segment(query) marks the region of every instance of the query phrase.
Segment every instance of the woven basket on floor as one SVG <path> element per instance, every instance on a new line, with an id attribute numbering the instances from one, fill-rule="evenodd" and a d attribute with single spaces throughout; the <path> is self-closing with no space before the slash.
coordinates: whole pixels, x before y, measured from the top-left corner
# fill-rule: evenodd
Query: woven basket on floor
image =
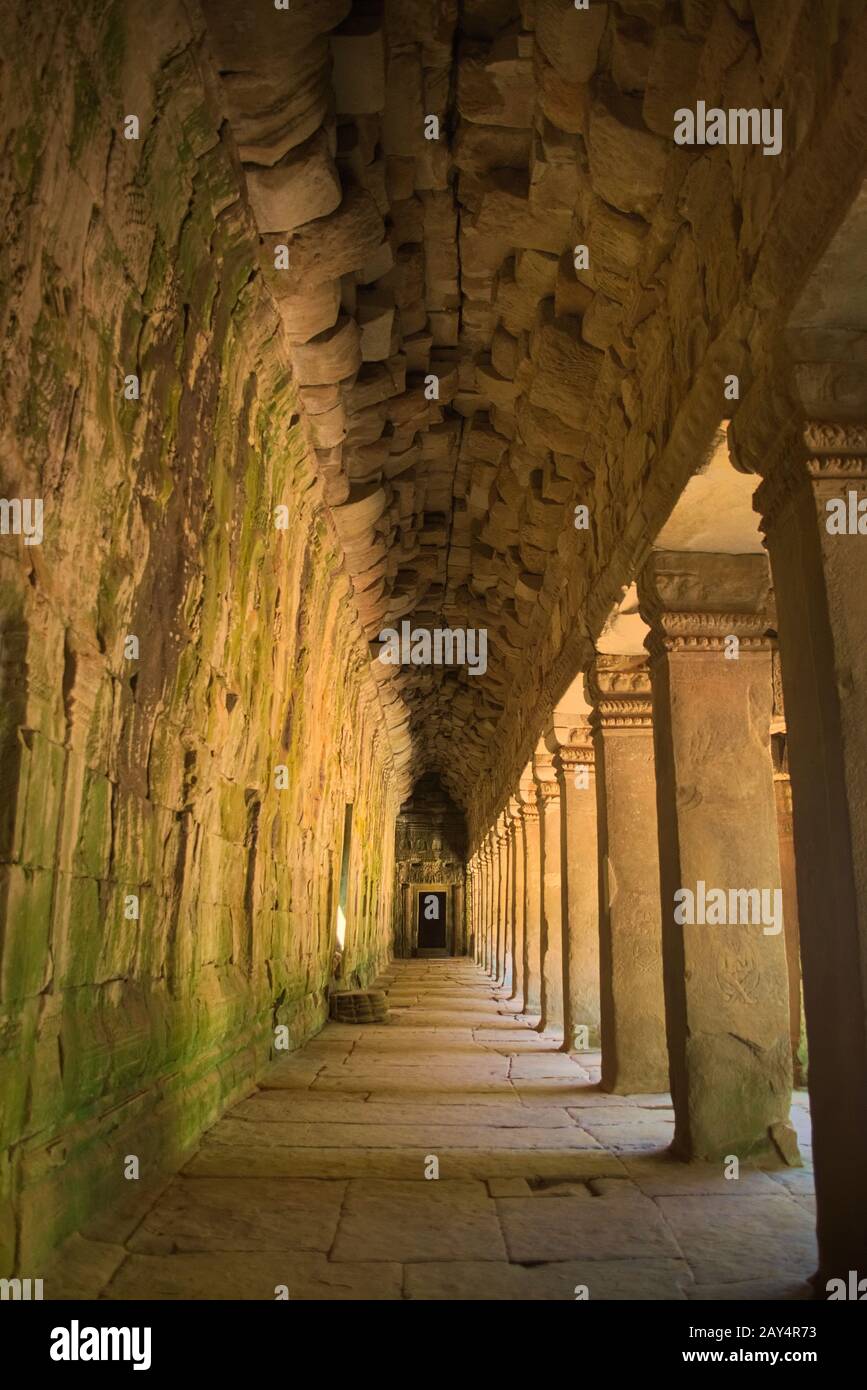
<path id="1" fill-rule="evenodd" d="M 388 1013 L 385 993 L 381 990 L 353 990 L 337 992 L 331 995 L 330 1008 L 331 1017 L 337 1021 L 352 1023 L 381 1023 L 387 1021 Z"/>

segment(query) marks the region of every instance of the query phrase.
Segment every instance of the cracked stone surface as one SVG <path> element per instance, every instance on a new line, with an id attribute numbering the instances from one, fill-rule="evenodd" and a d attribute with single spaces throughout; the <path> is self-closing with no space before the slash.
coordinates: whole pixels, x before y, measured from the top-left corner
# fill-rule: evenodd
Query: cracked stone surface
<path id="1" fill-rule="evenodd" d="M 497 1020 L 503 999 L 480 969 L 467 961 L 398 962 L 389 969 L 390 996 L 413 999 L 403 1020 L 346 1031 L 337 1023 L 271 1069 L 270 1075 L 206 1134 L 196 1155 L 127 1230 L 74 1238 L 48 1273 L 46 1297 L 271 1299 L 278 1284 L 288 1286 L 291 1299 L 575 1299 L 576 1286 L 586 1285 L 590 1299 L 807 1298 L 816 1255 L 812 1219 L 801 1204 L 809 1190 L 809 1171 L 743 1169 L 738 1181 L 726 1181 L 717 1165 L 681 1164 L 667 1156 L 659 1118 L 669 1116 L 668 1096 L 606 1097 L 586 1075 L 586 1057 L 539 1050 L 539 1039 L 525 1023 L 504 1029 Z M 489 1028 L 511 1039 L 492 1079 Z M 526 1077 L 524 1063 L 551 1055 L 557 1075 Z M 388 1043 L 399 1035 L 412 1041 L 407 1053 L 392 1053 Z M 436 1028 L 415 1023 L 431 1014 L 433 1001 L 442 1020 Z M 424 1177 L 432 1157 L 439 1162 L 439 1178 Z M 649 1130 L 654 1144 L 650 1153 L 632 1151 L 645 1143 Z"/>

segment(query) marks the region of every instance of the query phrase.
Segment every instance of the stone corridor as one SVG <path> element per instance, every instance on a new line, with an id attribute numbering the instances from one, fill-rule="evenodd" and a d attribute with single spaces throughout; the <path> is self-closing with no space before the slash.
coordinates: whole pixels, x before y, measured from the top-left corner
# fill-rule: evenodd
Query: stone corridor
<path id="1" fill-rule="evenodd" d="M 77 1289 L 94 1298 L 551 1298 L 708 1300 L 867 1294 L 867 0 L 78 0 L 66 5 L 0 0 L 0 1298 L 45 1280 L 46 1300 Z"/>
<path id="2" fill-rule="evenodd" d="M 319 1036 L 270 1069 L 258 1088 L 208 1131 L 197 1154 L 126 1234 L 75 1239 L 50 1277 L 55 1296 L 113 1299 L 268 1299 L 284 1284 L 291 1299 L 806 1299 L 816 1255 L 806 1094 L 796 1091 L 792 1111 L 806 1167 L 766 1172 L 745 1167 L 736 1181 L 722 1178 L 719 1165 L 679 1165 L 665 1155 L 674 1127 L 668 1095 L 610 1096 L 598 1090 L 599 1053 L 566 1056 L 519 1018 L 479 968 L 464 960 L 397 962 L 388 973 L 389 1023 L 363 1028 L 330 1022 Z M 424 1178 L 431 1156 L 439 1160 L 439 1178 Z"/>

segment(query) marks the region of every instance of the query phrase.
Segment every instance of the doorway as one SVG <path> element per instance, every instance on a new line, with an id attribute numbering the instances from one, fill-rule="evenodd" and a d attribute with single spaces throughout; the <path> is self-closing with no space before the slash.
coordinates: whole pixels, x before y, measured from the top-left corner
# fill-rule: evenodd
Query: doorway
<path id="1" fill-rule="evenodd" d="M 447 890 L 420 886 L 417 897 L 417 946 L 418 954 L 447 954 Z"/>

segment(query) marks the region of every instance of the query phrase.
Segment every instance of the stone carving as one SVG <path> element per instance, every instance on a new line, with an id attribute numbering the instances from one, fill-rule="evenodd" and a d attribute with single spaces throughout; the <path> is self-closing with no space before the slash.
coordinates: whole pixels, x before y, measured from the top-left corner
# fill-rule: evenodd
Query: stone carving
<path id="1" fill-rule="evenodd" d="M 649 660 L 643 656 L 598 654 L 588 673 L 588 690 L 593 703 L 593 712 L 590 722 L 592 728 L 606 727 L 643 728 L 652 726 L 652 705 Z"/>

